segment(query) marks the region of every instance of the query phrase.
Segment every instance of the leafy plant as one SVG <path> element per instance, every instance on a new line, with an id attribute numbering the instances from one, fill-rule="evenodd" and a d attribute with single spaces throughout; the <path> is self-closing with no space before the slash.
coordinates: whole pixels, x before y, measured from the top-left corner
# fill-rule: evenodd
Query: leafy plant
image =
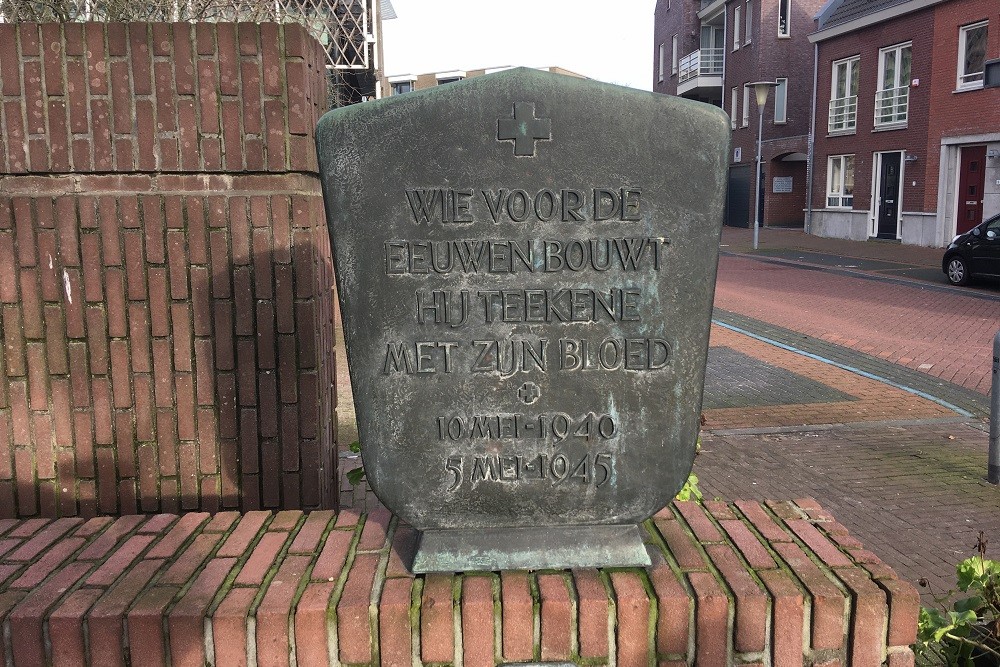
<path id="1" fill-rule="evenodd" d="M 352 486 L 356 486 L 360 484 L 365 477 L 365 471 L 362 463 L 362 465 L 346 473 L 346 478 Z M 354 441 L 349 446 L 349 450 L 354 453 L 359 454 L 361 450 L 360 441 Z"/>
<path id="2" fill-rule="evenodd" d="M 943 609 L 921 607 L 918 625 L 918 638 L 914 648 L 916 655 L 923 660 L 943 665 L 967 667 L 978 667 L 986 665 L 1000 665 L 1000 561 L 985 559 L 987 540 L 981 530 L 976 545 L 977 555 L 963 561 L 956 567 L 958 591 L 968 594 L 954 602 L 949 610 L 943 607 L 943 602 L 951 598 L 957 591 L 951 591 L 936 599 Z M 927 586 L 926 580 L 921 580 L 921 585 Z"/>
<path id="3" fill-rule="evenodd" d="M 703 495 L 698 486 L 698 478 L 692 471 L 689 475 L 684 485 L 675 498 L 676 500 L 683 501 L 695 500 L 696 501 L 702 501 Z"/>

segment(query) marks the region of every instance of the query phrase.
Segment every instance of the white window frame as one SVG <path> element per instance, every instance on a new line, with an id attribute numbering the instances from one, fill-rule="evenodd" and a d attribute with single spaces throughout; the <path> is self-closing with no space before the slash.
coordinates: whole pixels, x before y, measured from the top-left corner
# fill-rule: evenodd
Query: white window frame
<path id="1" fill-rule="evenodd" d="M 733 51 L 739 50 L 740 46 L 741 8 L 739 4 L 734 7 L 733 30 L 733 43 L 732 47 Z"/>
<path id="2" fill-rule="evenodd" d="M 850 158 L 850 169 L 852 173 L 852 181 L 854 180 L 855 154 L 828 155 L 827 170 L 827 183 L 826 208 L 841 209 L 853 209 L 854 186 L 852 182 L 852 190 L 849 195 L 844 192 L 847 180 L 846 158 Z M 834 162 L 839 162 L 839 177 L 838 182 L 834 183 Z"/>
<path id="3" fill-rule="evenodd" d="M 660 43 L 658 47 L 658 82 L 664 82 L 665 60 L 665 43 Z"/>
<path id="4" fill-rule="evenodd" d="M 753 0 L 746 0 L 744 9 L 745 11 L 745 27 L 744 44 L 747 45 L 751 44 L 752 40 L 753 16 Z"/>
<path id="5" fill-rule="evenodd" d="M 787 123 L 788 97 L 788 78 L 775 78 L 778 84 L 775 88 L 774 95 L 775 99 L 774 104 L 774 115 L 773 124 L 779 125 Z M 779 118 L 779 95 L 782 100 L 782 104 L 780 108 L 781 113 Z"/>
<path id="6" fill-rule="evenodd" d="M 791 36 L 791 4 L 792 0 L 778 0 L 778 9 L 777 16 L 778 20 L 777 29 L 777 33 L 779 37 L 786 38 Z M 783 27 L 782 25 L 782 13 L 784 13 L 785 19 Z"/>
<path id="7" fill-rule="evenodd" d="M 412 75 L 406 74 L 408 75 L 395 75 L 386 78 L 389 84 L 390 96 L 400 94 L 404 94 L 407 92 L 412 92 L 415 88 L 417 77 Z M 410 90 L 400 93 L 396 92 L 396 86 L 403 83 L 408 83 L 410 86 Z"/>
<path id="8" fill-rule="evenodd" d="M 850 92 L 857 82 L 852 73 L 854 61 L 858 63 L 858 76 L 860 76 L 860 56 L 853 56 L 832 62 L 831 69 L 830 110 L 828 118 L 828 132 L 843 132 L 856 131 L 857 121 L 857 95 Z M 842 127 L 835 127 L 834 116 L 836 115 L 834 108 L 838 100 L 848 100 L 839 106 L 848 108 L 840 113 L 846 114 Z M 846 73 L 844 89 L 846 94 L 843 98 L 838 97 L 838 70 L 842 65 Z M 850 101 L 853 96 L 854 100 Z"/>
<path id="9" fill-rule="evenodd" d="M 747 84 L 743 84 L 743 109 L 741 123 L 741 127 L 746 127 L 749 125 L 750 97 L 750 88 Z"/>
<path id="10" fill-rule="evenodd" d="M 678 71 L 678 35 L 675 33 L 672 37 L 671 48 L 672 48 L 671 67 L 671 74 L 676 75 Z"/>
<path id="11" fill-rule="evenodd" d="M 967 36 L 969 31 L 981 28 L 986 28 L 988 37 L 988 25 L 989 21 L 985 20 L 960 27 L 959 31 L 958 50 L 957 73 L 957 90 L 964 90 L 979 89 L 983 87 L 985 68 L 980 72 L 969 74 L 964 71 L 967 45 Z M 979 74 L 979 78 L 971 81 L 967 80 L 972 75 Z M 989 59 L 984 57 L 984 62 Z"/>
<path id="12" fill-rule="evenodd" d="M 877 73 L 877 84 L 874 121 L 875 127 L 896 126 L 905 127 L 908 122 L 908 100 L 910 81 L 912 74 L 912 42 L 908 41 L 880 49 Z M 895 53 L 895 67 L 893 88 L 884 88 L 884 74 L 886 62 L 886 56 L 891 53 Z M 880 111 L 883 107 L 881 100 L 885 98 L 884 91 L 901 91 L 890 97 L 895 100 L 892 104 L 893 111 L 891 120 L 883 120 Z M 905 81 L 901 77 L 902 51 L 907 48 L 910 52 L 910 71 Z"/>
<path id="13" fill-rule="evenodd" d="M 731 86 L 731 107 L 730 111 L 731 123 L 731 128 L 736 130 L 737 124 L 738 102 L 738 86 Z"/>

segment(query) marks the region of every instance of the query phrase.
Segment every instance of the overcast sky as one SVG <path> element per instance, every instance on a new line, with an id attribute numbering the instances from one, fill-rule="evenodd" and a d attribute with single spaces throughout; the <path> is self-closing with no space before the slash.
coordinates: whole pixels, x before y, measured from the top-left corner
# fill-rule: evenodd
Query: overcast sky
<path id="1" fill-rule="evenodd" d="M 649 90 L 652 85 L 652 41 L 654 0 L 390 0 L 399 18 L 383 21 L 384 68 L 387 76 L 506 66 L 559 66 L 598 80 Z"/>

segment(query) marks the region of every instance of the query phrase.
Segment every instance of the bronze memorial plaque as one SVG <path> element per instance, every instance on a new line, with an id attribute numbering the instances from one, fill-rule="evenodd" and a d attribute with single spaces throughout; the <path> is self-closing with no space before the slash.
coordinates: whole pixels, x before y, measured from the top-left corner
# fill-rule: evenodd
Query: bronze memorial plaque
<path id="1" fill-rule="evenodd" d="M 671 501 L 691 470 L 698 431 L 723 209 L 730 127 L 728 117 L 717 108 L 682 99 L 526 69 L 518 69 L 330 111 L 320 122 L 317 140 L 363 458 L 368 482 L 385 506 L 422 532 L 413 571 L 644 565 L 649 563 L 638 524 Z"/>

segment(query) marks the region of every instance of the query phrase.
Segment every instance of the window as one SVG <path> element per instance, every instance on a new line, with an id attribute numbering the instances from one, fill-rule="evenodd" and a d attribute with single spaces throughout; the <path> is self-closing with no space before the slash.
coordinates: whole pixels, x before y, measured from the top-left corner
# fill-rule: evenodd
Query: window
<path id="1" fill-rule="evenodd" d="M 731 126 L 734 130 L 737 126 L 736 118 L 737 120 L 738 91 L 737 87 L 733 86 L 731 89 L 731 106 L 730 110 Z"/>
<path id="2" fill-rule="evenodd" d="M 672 35 L 672 58 L 671 73 L 676 74 L 678 70 L 678 35 Z"/>
<path id="3" fill-rule="evenodd" d="M 745 8 L 745 34 L 744 36 L 745 44 L 750 44 L 751 40 L 753 21 L 753 11 L 752 0 L 747 0 Z"/>
<path id="4" fill-rule="evenodd" d="M 851 208 L 853 204 L 854 170 L 854 155 L 841 155 L 837 156 L 830 156 L 828 160 L 828 174 L 827 207 L 834 208 Z"/>
<path id="5" fill-rule="evenodd" d="M 906 123 L 908 116 L 908 99 L 911 64 L 911 44 L 907 43 L 882 49 L 880 53 L 878 88 L 875 100 L 875 126 Z"/>
<path id="6" fill-rule="evenodd" d="M 743 101 L 742 124 L 741 122 L 742 127 L 747 127 L 749 123 L 750 90 L 750 87 L 745 84 L 744 83 L 743 90 Z"/>
<path id="7" fill-rule="evenodd" d="M 662 82 L 664 80 L 665 60 L 665 45 L 662 43 L 660 43 L 658 49 L 658 81 Z"/>
<path id="8" fill-rule="evenodd" d="M 734 8 L 733 31 L 733 51 L 739 49 L 740 43 L 740 33 L 741 11 L 740 5 Z"/>
<path id="9" fill-rule="evenodd" d="M 413 81 L 400 81 L 391 83 L 391 94 L 396 95 L 405 93 L 412 92 L 413 88 Z"/>
<path id="10" fill-rule="evenodd" d="M 441 78 L 437 79 L 437 85 L 443 85 L 455 82 L 460 81 L 465 77 L 458 76 L 454 77 Z"/>
<path id="11" fill-rule="evenodd" d="M 777 78 L 776 81 L 778 84 L 775 89 L 775 95 L 774 124 L 783 124 L 787 122 L 787 78 Z"/>
<path id="12" fill-rule="evenodd" d="M 779 37 L 790 37 L 790 28 L 791 0 L 779 0 L 778 5 L 778 33 Z"/>
<path id="13" fill-rule="evenodd" d="M 855 57 L 833 62 L 832 75 L 831 96 L 828 125 L 829 132 L 854 130 L 856 126 L 857 99 L 860 57 Z"/>
<path id="14" fill-rule="evenodd" d="M 988 21 L 985 21 L 960 28 L 959 39 L 958 76 L 957 88 L 962 89 L 979 88 L 983 86 L 985 57 L 986 53 Z"/>

